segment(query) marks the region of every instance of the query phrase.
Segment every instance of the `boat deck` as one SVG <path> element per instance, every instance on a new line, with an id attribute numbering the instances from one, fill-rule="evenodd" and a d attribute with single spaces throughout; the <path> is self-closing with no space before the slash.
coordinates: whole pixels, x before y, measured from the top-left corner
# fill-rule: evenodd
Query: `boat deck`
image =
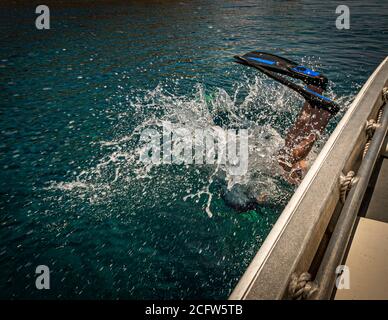
<path id="1" fill-rule="evenodd" d="M 388 157 L 382 157 L 375 174 L 375 179 L 372 178 L 369 195 L 365 195 L 367 204 L 360 210 L 360 213 L 344 264 L 349 268 L 349 288 L 336 291 L 334 299 L 339 300 L 347 299 L 358 300 L 374 299 L 383 300 L 388 300 L 388 261 L 388 161 Z"/>
<path id="2" fill-rule="evenodd" d="M 365 217 L 367 218 L 384 222 L 388 222 L 388 158 L 384 157 L 382 161 L 380 169 L 378 173 L 377 180 L 374 187 L 368 207 L 365 213 Z"/>

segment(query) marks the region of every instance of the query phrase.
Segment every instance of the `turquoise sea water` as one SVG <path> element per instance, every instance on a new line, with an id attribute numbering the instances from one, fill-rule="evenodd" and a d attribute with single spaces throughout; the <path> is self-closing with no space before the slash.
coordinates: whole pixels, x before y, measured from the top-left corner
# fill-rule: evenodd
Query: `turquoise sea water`
<path id="1" fill-rule="evenodd" d="M 211 183 L 209 168 L 194 166 L 164 166 L 148 168 L 133 161 L 136 148 L 135 129 L 147 125 L 149 120 L 168 120 L 192 127 L 218 117 L 227 123 L 231 114 L 239 114 L 240 120 L 235 126 L 256 123 L 283 136 L 295 117 L 302 102 L 296 95 L 259 75 L 232 62 L 232 56 L 256 49 L 277 53 L 323 71 L 331 81 L 328 95 L 337 98 L 344 108 L 330 124 L 315 153 L 320 148 L 343 114 L 347 106 L 371 73 L 388 53 L 388 1 L 350 1 L 351 29 L 339 31 L 335 27 L 337 1 L 131 1 L 98 1 L 90 6 L 87 0 L 69 3 L 47 2 L 51 10 L 51 30 L 39 31 L 34 28 L 35 5 L 1 4 L 0 87 L 0 298 L 178 298 L 226 298 L 267 235 L 294 189 L 286 185 L 275 201 L 248 213 L 238 214 L 224 204 L 220 197 L 220 181 Z M 35 290 L 35 267 L 42 264 L 51 269 L 51 290 Z M 206 209 L 210 194 L 212 218 L 207 215 Z M 183 199 L 204 190 L 202 196 Z"/>

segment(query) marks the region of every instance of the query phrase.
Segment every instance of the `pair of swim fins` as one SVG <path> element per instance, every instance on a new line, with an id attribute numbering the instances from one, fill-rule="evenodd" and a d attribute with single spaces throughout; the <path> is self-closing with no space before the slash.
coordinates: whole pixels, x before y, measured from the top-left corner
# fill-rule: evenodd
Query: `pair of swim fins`
<path id="1" fill-rule="evenodd" d="M 332 100 L 308 88 L 309 85 L 322 88 L 322 90 L 326 90 L 328 79 L 321 73 L 310 69 L 288 59 L 272 54 L 257 51 L 253 51 L 240 56 L 235 56 L 236 61 L 235 62 L 252 67 L 257 69 L 271 78 L 285 85 L 300 94 L 311 106 L 321 108 L 326 110 L 335 115 L 339 110 L 338 105 Z M 289 80 L 281 75 L 288 76 L 302 81 L 306 84 L 305 88 Z"/>

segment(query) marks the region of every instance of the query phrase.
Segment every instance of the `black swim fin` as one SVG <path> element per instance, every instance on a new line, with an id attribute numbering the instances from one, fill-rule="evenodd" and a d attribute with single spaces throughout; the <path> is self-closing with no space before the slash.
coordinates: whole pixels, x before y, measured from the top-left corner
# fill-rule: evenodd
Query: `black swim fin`
<path id="1" fill-rule="evenodd" d="M 301 80 L 308 85 L 318 86 L 325 90 L 327 83 L 327 79 L 323 74 L 300 65 L 290 60 L 274 55 L 257 51 L 253 51 L 241 56 L 235 56 L 236 61 L 235 62 L 253 67 L 257 69 L 273 79 L 287 86 L 302 95 L 305 100 L 309 102 L 312 106 L 322 108 L 333 114 L 337 113 L 339 111 L 339 107 L 335 102 L 328 98 L 315 92 L 307 87 L 300 86 L 277 74 L 278 73 Z"/>

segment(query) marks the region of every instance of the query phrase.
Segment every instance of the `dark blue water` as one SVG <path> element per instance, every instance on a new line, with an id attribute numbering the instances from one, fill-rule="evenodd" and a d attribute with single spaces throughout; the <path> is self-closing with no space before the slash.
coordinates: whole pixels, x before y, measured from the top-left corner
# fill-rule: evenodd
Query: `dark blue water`
<path id="1" fill-rule="evenodd" d="M 213 106 L 233 106 L 243 117 L 271 127 L 283 136 L 297 114 L 301 101 L 294 94 L 231 62 L 233 55 L 259 49 L 284 55 L 321 70 L 331 79 L 329 95 L 341 101 L 343 109 L 330 124 L 320 146 L 335 127 L 350 101 L 388 52 L 388 1 L 350 1 L 351 29 L 339 31 L 335 27 L 337 1 L 198 1 L 194 2 L 168 1 L 98 2 L 92 5 L 85 1 L 68 5 L 59 1 L 51 3 L 51 30 L 39 31 L 34 28 L 35 6 L 23 4 L 1 4 L 0 47 L 0 298 L 226 298 L 265 238 L 292 193 L 291 186 L 278 196 L 278 200 L 240 216 L 223 204 L 217 183 L 209 184 L 209 173 L 206 168 L 171 166 L 147 169 L 131 163 L 135 148 L 132 131 L 151 119 L 174 118 L 180 109 L 184 123 L 194 121 L 197 112 Z M 51 290 L 35 290 L 35 267 L 42 264 L 51 269 Z M 212 196 L 210 219 L 205 211 L 209 194 L 183 200 L 185 195 L 208 188 Z"/>

